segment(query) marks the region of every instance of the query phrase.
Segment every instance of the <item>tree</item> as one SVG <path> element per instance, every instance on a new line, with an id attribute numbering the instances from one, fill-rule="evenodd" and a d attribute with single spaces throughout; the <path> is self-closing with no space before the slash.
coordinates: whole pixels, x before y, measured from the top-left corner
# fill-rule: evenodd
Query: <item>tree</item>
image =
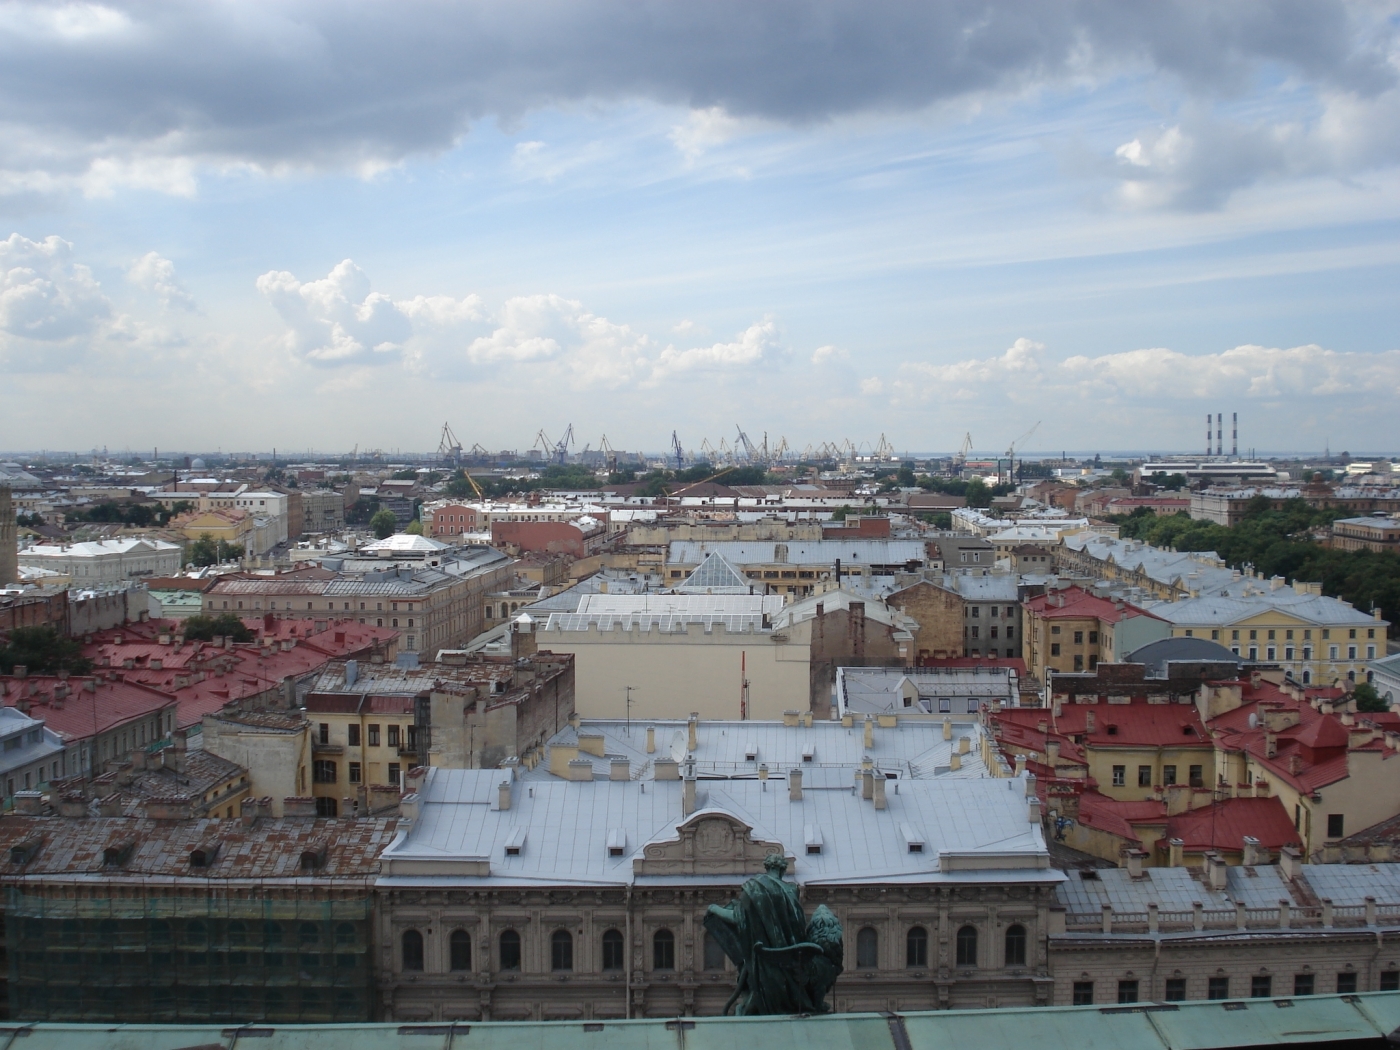
<path id="1" fill-rule="evenodd" d="M 1111 474 L 1112 479 L 1120 484 L 1126 482 L 1128 479 L 1128 473 L 1121 467 L 1115 467 Z"/>
<path id="2" fill-rule="evenodd" d="M 1389 704 L 1381 697 L 1373 684 L 1369 682 L 1360 682 L 1355 687 L 1352 694 L 1358 712 L 1377 713 L 1388 712 Z"/>
<path id="3" fill-rule="evenodd" d="M 992 492 L 980 478 L 974 478 L 967 482 L 964 493 L 967 506 L 971 508 L 987 508 L 991 506 Z"/>
<path id="4" fill-rule="evenodd" d="M 82 657 L 79 643 L 62 635 L 52 627 L 43 626 L 15 627 L 11 632 L 8 644 L 0 649 L 0 672 L 11 675 L 15 666 L 25 666 L 30 673 L 47 674 L 63 671 L 79 674 L 88 672 L 92 665 L 90 660 Z"/>
<path id="5" fill-rule="evenodd" d="M 224 540 L 215 541 L 209 533 L 203 533 L 189 548 L 188 561 L 199 567 L 218 564 L 237 558 L 239 551 L 234 545 Z"/>
<path id="6" fill-rule="evenodd" d="M 394 533 L 397 528 L 397 520 L 393 512 L 383 507 L 371 517 L 369 523 L 370 527 L 377 539 L 385 539 Z"/>
<path id="7" fill-rule="evenodd" d="M 423 526 L 421 520 L 415 519 L 408 524 L 404 531 L 407 534 L 420 536 L 424 534 Z"/>
<path id="8" fill-rule="evenodd" d="M 235 643 L 246 643 L 254 640 L 254 635 L 234 613 L 224 613 L 216 617 L 197 615 L 184 620 L 184 637 L 188 640 L 197 640 L 210 641 L 217 636 L 230 636 Z"/>
<path id="9" fill-rule="evenodd" d="M 1187 479 L 1183 474 L 1175 473 L 1168 476 L 1160 482 L 1162 488 L 1171 491 L 1179 491 L 1186 487 Z"/>

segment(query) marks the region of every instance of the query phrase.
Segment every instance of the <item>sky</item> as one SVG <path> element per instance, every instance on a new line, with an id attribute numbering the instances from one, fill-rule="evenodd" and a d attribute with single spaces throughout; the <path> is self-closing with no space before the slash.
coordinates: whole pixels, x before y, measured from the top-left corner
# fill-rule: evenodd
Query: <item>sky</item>
<path id="1" fill-rule="evenodd" d="M 1234 4 L 957 0 L 876 3 L 835 0 L 391 2 L 0 3 L 0 450 L 435 450 L 445 421 L 465 445 L 522 450 L 573 425 L 578 447 L 662 450 L 674 431 L 687 450 L 746 434 L 799 449 L 842 440 L 923 452 L 975 449 L 1201 451 L 1203 413 L 1239 413 L 1241 450 L 1400 454 L 1400 4 L 1278 0 Z"/>

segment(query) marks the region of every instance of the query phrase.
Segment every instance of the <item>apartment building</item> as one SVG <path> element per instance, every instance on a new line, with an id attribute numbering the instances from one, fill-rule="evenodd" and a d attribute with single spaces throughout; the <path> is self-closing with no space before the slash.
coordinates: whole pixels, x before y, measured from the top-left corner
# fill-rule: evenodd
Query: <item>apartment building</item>
<path id="1" fill-rule="evenodd" d="M 1119 656 L 1170 634 L 1170 624 L 1157 614 L 1120 600 L 1104 598 L 1076 586 L 1059 586 L 1024 602 L 1024 628 L 1021 641 L 1023 658 L 1030 676 L 1043 681 L 1047 672 L 1080 672 L 1093 669 L 1101 662 L 1116 662 Z"/>
<path id="2" fill-rule="evenodd" d="M 181 571 L 183 560 L 183 549 L 177 544 L 151 538 L 123 538 L 65 544 L 39 544 L 17 552 L 17 565 L 25 568 L 49 570 L 71 579 L 77 588 L 109 585 L 156 576 L 169 576 Z"/>
<path id="3" fill-rule="evenodd" d="M 1380 552 L 1400 550 L 1400 521 L 1383 513 L 1371 516 L 1341 519 L 1333 521 L 1329 546 L 1343 550 L 1369 550 Z"/>
<path id="4" fill-rule="evenodd" d="M 922 542 L 911 540 L 841 540 L 834 539 L 794 542 L 742 541 L 715 542 L 673 541 L 668 546 L 665 569 L 665 580 L 680 582 L 699 566 L 710 553 L 718 553 L 760 592 L 801 596 L 814 594 L 818 580 L 835 580 L 840 576 L 878 577 L 917 571 L 928 563 L 928 554 Z"/>

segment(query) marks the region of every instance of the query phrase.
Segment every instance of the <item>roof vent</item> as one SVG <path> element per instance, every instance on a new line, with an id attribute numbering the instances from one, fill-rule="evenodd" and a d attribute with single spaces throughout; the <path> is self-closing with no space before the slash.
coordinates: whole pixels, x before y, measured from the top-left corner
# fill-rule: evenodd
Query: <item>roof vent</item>
<path id="1" fill-rule="evenodd" d="M 124 867 L 128 861 L 136 843 L 128 841 L 128 842 L 110 845 L 103 849 L 103 864 L 107 867 Z"/>
<path id="2" fill-rule="evenodd" d="M 607 850 L 609 858 L 620 858 L 624 856 L 626 849 L 626 833 L 624 828 L 614 828 L 609 830 L 607 840 Z"/>
<path id="3" fill-rule="evenodd" d="M 912 854 L 924 852 L 925 842 L 923 836 L 919 834 L 907 824 L 901 824 L 900 827 L 901 832 L 906 842 L 908 852 Z"/>
<path id="4" fill-rule="evenodd" d="M 189 862 L 191 867 L 200 868 L 206 868 L 214 865 L 221 848 L 221 843 L 215 842 L 202 845 L 190 851 Z"/>
<path id="5" fill-rule="evenodd" d="M 526 839 L 528 829 L 523 827 L 516 827 L 505 842 L 504 851 L 506 857 L 521 856 Z"/>
<path id="6" fill-rule="evenodd" d="M 300 854 L 300 867 L 303 872 L 324 869 L 327 859 L 328 847 L 326 843 L 318 843 L 303 849 Z"/>

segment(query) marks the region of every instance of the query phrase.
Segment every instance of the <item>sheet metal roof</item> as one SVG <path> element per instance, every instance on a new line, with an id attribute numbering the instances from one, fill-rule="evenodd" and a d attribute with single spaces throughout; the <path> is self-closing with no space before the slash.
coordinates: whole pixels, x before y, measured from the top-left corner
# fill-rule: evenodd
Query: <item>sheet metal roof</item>
<path id="1" fill-rule="evenodd" d="M 687 593 L 633 594 L 596 593 L 580 597 L 576 612 L 580 615 L 625 617 L 640 615 L 672 614 L 701 617 L 720 615 L 775 615 L 784 608 L 783 596 L 768 595 Z"/>
<path id="2" fill-rule="evenodd" d="M 1146 915 L 1148 903 L 1156 903 L 1165 911 L 1191 911 L 1195 900 L 1202 902 L 1207 910 L 1224 910 L 1232 907 L 1236 900 L 1251 908 L 1277 908 L 1279 899 L 1294 900 L 1289 884 L 1280 876 L 1277 866 L 1262 865 L 1252 868 L 1229 866 L 1227 888 L 1223 891 L 1215 891 L 1202 879 L 1200 871 L 1183 867 L 1146 867 L 1142 879 L 1133 879 L 1126 868 L 1095 869 L 1087 880 L 1075 871 L 1056 891 L 1069 913 L 1077 915 L 1100 915 L 1102 905 L 1109 904 L 1115 913 L 1126 915 Z"/>
<path id="3" fill-rule="evenodd" d="M 922 563 L 928 560 L 924 545 L 921 541 L 830 539 L 824 540 L 774 542 L 766 541 L 674 541 L 669 544 L 667 563 L 677 565 L 699 565 L 710 552 L 718 552 L 731 564 L 736 566 L 779 563 L 776 547 L 784 545 L 787 549 L 783 563 L 799 566 L 830 567 L 839 558 L 844 566 L 880 565 Z"/>
<path id="4" fill-rule="evenodd" d="M 682 816 L 682 781 L 521 781 L 513 784 L 510 809 L 501 811 L 493 802 L 502 771 L 432 768 L 420 789 L 421 811 L 406 835 L 384 852 L 383 860 L 490 859 L 490 876 L 451 875 L 454 884 L 632 884 L 633 862 L 649 843 L 676 839 L 679 825 L 708 811 L 727 814 L 751 826 L 753 839 L 779 842 L 797 859 L 791 871 L 799 883 L 868 882 L 914 879 L 924 882 L 965 881 L 978 876 L 976 870 L 940 873 L 939 853 L 982 854 L 988 872 L 1007 864 L 1007 855 L 1047 866 L 996 872 L 999 880 L 1059 882 L 1064 876 L 1048 867 L 1048 855 L 1039 822 L 1029 822 L 1024 779 L 899 780 L 888 784 L 886 810 L 878 811 L 850 787 L 806 789 L 802 800 L 793 802 L 783 780 L 705 780 L 698 783 L 698 813 Z M 628 845 L 621 858 L 609 855 L 608 834 L 622 828 Z M 822 854 L 806 854 L 807 824 L 822 829 Z M 506 842 L 523 829 L 526 837 L 518 856 L 505 855 Z M 910 852 L 903 827 L 917 831 L 925 844 L 921 852 Z M 382 885 L 405 884 L 421 877 L 382 875 Z"/>
<path id="5" fill-rule="evenodd" d="M 950 1010 L 893 1014 L 833 1014 L 797 1017 L 695 1017 L 681 1023 L 665 1018 L 618 1021 L 517 1021 L 407 1024 L 399 1022 L 345 1025 L 262 1025 L 240 1029 L 222 1025 L 5 1024 L 0 1033 L 22 1032 L 25 1050 L 175 1050 L 197 1046 L 229 1046 L 255 1040 L 260 1050 L 441 1050 L 449 1046 L 470 1046 L 475 1050 L 547 1050 L 566 1045 L 588 1046 L 595 1039 L 609 1050 L 729 1050 L 760 1045 L 775 1050 L 941 1050 L 952 1047 L 1034 1047 L 1038 1050 L 1174 1050 L 1299 1044 L 1301 1033 L 1311 1045 L 1382 1040 L 1400 1025 L 1400 992 L 1378 992 L 1357 995 L 1102 1006 Z"/>
<path id="6" fill-rule="evenodd" d="M 839 767 L 832 782 L 849 789 L 853 771 L 868 755 L 878 770 L 905 778 L 986 776 L 977 745 L 982 727 L 964 716 L 953 724 L 953 739 L 944 741 L 941 721 L 906 721 L 892 729 L 873 727 L 871 748 L 864 747 L 863 722 L 847 728 L 838 721 L 814 721 L 811 727 L 787 727 L 780 721 L 701 721 L 697 728 L 697 750 L 687 753 L 687 722 L 671 720 L 634 720 L 629 724 L 621 720 L 583 720 L 578 730 L 568 726 L 549 740 L 548 745 L 577 743 L 580 735 L 602 734 L 604 756 L 578 755 L 593 762 L 596 776 L 608 777 L 612 757 L 627 757 L 634 775 L 650 780 L 655 759 L 668 757 L 680 761 L 693 754 L 698 777 L 757 778 L 759 765 L 765 764 L 774 779 L 790 768 L 801 767 L 808 778 L 815 770 Z M 963 769 L 949 773 L 949 757 L 961 736 L 972 737 L 974 747 L 963 759 Z M 526 779 L 553 779 L 545 762 L 521 776 Z M 655 728 L 656 753 L 645 751 L 648 727 Z"/>
<path id="7" fill-rule="evenodd" d="M 843 713 L 941 714 L 939 700 L 950 700 L 951 713 L 966 715 L 995 699 L 1000 699 L 1013 706 L 1017 701 L 1018 691 L 1017 678 L 1008 667 L 981 667 L 933 668 L 838 668 L 837 697 Z M 917 690 L 917 697 L 909 708 L 903 703 L 906 683 Z"/>

